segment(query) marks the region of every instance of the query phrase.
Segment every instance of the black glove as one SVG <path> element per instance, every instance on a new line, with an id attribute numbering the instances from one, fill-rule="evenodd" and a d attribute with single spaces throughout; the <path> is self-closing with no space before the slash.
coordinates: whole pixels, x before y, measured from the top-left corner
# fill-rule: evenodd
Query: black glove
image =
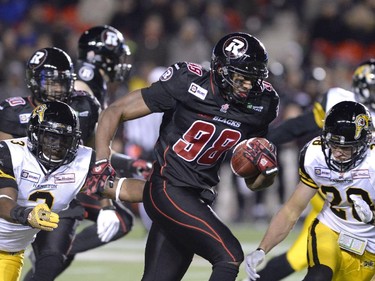
<path id="1" fill-rule="evenodd" d="M 103 193 L 106 182 L 108 181 L 112 182 L 112 186 L 110 183 L 110 188 L 111 186 L 112 188 L 114 179 L 115 179 L 116 173 L 114 169 L 110 164 L 108 159 L 103 159 L 95 162 L 94 166 L 92 167 L 86 180 L 85 187 L 85 193 L 89 195 L 93 194 L 97 194 L 101 195 Z"/>
<path id="2" fill-rule="evenodd" d="M 272 175 L 278 172 L 277 161 L 276 151 L 276 147 L 270 142 L 267 146 L 263 144 L 257 140 L 247 143 L 245 157 L 255 165 L 256 165 L 259 171 L 263 174 L 267 176 Z"/>

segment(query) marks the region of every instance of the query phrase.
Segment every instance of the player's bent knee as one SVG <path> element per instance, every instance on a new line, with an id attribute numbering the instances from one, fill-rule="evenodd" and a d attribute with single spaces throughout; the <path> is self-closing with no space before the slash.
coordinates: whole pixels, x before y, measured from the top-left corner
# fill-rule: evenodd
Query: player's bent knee
<path id="1" fill-rule="evenodd" d="M 333 272 L 331 268 L 325 265 L 315 265 L 317 266 L 310 267 L 308 268 L 308 272 L 303 281 L 331 281 L 333 276 Z"/>

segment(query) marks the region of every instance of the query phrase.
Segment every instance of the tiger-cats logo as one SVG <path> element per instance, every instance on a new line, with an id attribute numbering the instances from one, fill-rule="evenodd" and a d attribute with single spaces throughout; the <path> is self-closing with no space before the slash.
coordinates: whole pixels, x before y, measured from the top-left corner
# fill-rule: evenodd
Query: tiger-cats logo
<path id="1" fill-rule="evenodd" d="M 44 104 L 42 104 L 40 105 L 33 110 L 32 117 L 38 116 L 38 123 L 42 123 L 44 119 L 44 114 L 47 108 L 48 107 Z"/>

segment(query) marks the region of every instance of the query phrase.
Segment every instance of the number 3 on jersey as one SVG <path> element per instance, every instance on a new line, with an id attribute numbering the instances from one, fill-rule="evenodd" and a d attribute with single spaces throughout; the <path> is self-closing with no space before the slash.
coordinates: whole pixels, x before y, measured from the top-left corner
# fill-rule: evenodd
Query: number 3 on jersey
<path id="1" fill-rule="evenodd" d="M 185 133 L 183 137 L 178 140 L 173 147 L 173 151 L 180 157 L 189 162 L 196 160 L 199 155 L 202 155 L 198 158 L 197 163 L 203 165 L 213 165 L 222 154 L 230 149 L 240 140 L 241 136 L 240 132 L 230 129 L 224 129 L 218 137 L 209 148 L 205 148 L 212 138 L 217 128 L 211 123 L 200 121 L 195 121 Z"/>

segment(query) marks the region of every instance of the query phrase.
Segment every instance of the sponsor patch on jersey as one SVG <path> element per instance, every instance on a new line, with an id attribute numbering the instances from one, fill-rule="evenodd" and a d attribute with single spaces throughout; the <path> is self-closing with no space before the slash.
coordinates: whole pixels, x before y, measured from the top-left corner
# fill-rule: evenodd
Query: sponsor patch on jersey
<path id="1" fill-rule="evenodd" d="M 86 66 L 82 66 L 79 70 L 78 73 L 79 77 L 83 80 L 86 81 L 91 81 L 94 77 L 94 69 L 91 67 Z"/>
<path id="2" fill-rule="evenodd" d="M 28 114 L 20 114 L 19 117 L 19 122 L 22 124 L 28 123 L 29 120 L 31 115 L 29 114 L 31 113 L 26 113 Z"/>
<path id="3" fill-rule="evenodd" d="M 172 67 L 168 67 L 166 71 L 160 76 L 160 81 L 166 81 L 170 79 L 172 77 L 173 73 L 173 69 Z"/>
<path id="4" fill-rule="evenodd" d="M 315 167 L 314 170 L 315 175 L 319 177 L 326 178 L 330 178 L 331 176 L 331 171 L 327 168 Z"/>
<path id="5" fill-rule="evenodd" d="M 21 97 L 12 97 L 5 100 L 9 103 L 10 106 L 15 106 L 22 105 L 26 104 L 26 101 Z"/>
<path id="6" fill-rule="evenodd" d="M 55 178 L 55 183 L 57 184 L 70 183 L 74 183 L 75 181 L 75 175 L 74 173 L 60 174 L 62 173 L 55 175 L 54 180 Z"/>
<path id="7" fill-rule="evenodd" d="M 359 179 L 370 178 L 369 171 L 370 170 L 365 169 L 361 169 L 359 170 L 355 170 L 351 171 L 352 177 L 354 179 Z"/>
<path id="8" fill-rule="evenodd" d="M 39 180 L 41 176 L 41 175 L 38 174 L 27 170 L 23 169 L 21 173 L 21 178 L 28 181 L 36 183 L 40 181 Z"/>
<path id="9" fill-rule="evenodd" d="M 194 83 L 191 83 L 189 88 L 188 91 L 190 93 L 202 100 L 204 100 L 206 98 L 208 91 L 205 89 Z"/>

